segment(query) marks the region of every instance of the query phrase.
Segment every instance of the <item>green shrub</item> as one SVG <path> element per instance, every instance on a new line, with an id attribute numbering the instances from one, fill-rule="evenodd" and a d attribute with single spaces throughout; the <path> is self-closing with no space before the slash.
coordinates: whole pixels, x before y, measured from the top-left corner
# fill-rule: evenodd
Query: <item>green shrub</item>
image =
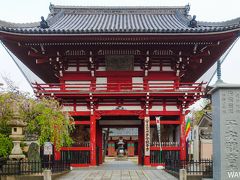
<path id="1" fill-rule="evenodd" d="M 5 158 L 10 154 L 13 147 L 13 144 L 9 137 L 5 136 L 7 135 L 0 134 L 0 157 L 5 157 Z"/>

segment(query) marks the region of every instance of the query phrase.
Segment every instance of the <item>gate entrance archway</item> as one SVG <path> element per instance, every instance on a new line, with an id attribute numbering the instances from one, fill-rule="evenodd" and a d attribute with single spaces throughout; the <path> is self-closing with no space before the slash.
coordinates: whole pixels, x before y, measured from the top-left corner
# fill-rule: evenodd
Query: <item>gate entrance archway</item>
<path id="1" fill-rule="evenodd" d="M 128 165 L 130 163 L 126 161 L 132 161 L 134 165 L 135 164 L 142 165 L 142 160 L 143 154 L 142 149 L 144 144 L 143 143 L 143 121 L 136 116 L 102 116 L 98 121 L 96 130 L 97 134 L 96 139 L 97 149 L 99 149 L 98 155 L 96 156 L 97 160 L 97 163 L 102 164 L 108 161 L 108 166 L 114 161 L 125 161 Z M 109 164 L 110 160 L 112 162 Z M 123 162 L 120 163 L 123 164 Z"/>

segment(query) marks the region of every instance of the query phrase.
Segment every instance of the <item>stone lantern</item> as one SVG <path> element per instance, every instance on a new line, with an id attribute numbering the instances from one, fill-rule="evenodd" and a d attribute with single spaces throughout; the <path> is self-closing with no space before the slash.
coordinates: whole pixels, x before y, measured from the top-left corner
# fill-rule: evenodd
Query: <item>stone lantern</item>
<path id="1" fill-rule="evenodd" d="M 124 155 L 124 151 L 125 153 L 124 148 L 124 144 L 125 144 L 122 139 L 119 139 L 119 142 L 117 143 L 118 145 L 118 155 L 119 157 L 123 157 Z"/>
<path id="2" fill-rule="evenodd" d="M 8 125 L 10 125 L 12 129 L 12 134 L 9 136 L 13 141 L 14 146 L 9 157 L 12 160 L 20 160 L 25 158 L 25 155 L 24 155 L 20 146 L 20 142 L 22 141 L 24 137 L 23 132 L 23 127 L 26 127 L 27 125 L 28 124 L 24 122 L 20 119 L 18 111 L 18 107 L 16 106 L 12 106 L 16 108 L 15 109 L 14 113 L 13 118 L 12 120 L 8 122 Z"/>

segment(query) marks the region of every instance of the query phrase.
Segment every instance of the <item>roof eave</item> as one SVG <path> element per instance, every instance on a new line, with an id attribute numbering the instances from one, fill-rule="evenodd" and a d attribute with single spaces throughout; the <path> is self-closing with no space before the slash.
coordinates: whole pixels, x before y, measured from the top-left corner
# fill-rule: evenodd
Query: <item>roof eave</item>
<path id="1" fill-rule="evenodd" d="M 56 32 L 52 33 L 46 31 L 46 32 L 39 33 L 32 31 L 31 32 L 31 33 L 27 31 L 19 32 L 15 32 L 0 30 L 0 34 L 8 34 L 20 36 L 37 36 L 35 35 L 42 36 L 107 36 L 111 35 L 118 36 L 127 36 L 131 35 L 132 36 L 137 35 L 144 36 L 148 35 L 155 36 L 164 36 L 168 35 L 173 36 L 177 36 L 181 35 L 185 36 L 199 35 L 206 35 L 223 34 L 232 32 L 236 32 L 238 37 L 239 35 L 240 37 L 240 27 L 237 27 L 239 28 L 222 31 L 201 32 L 110 32 L 104 32 L 100 33 L 94 32 L 78 33 L 74 33 L 70 32 L 60 33 Z"/>

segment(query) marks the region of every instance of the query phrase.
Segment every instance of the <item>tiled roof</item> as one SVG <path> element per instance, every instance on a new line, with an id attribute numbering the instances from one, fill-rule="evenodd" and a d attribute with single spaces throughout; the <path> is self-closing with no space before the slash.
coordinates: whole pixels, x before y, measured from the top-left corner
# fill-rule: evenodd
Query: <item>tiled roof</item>
<path id="1" fill-rule="evenodd" d="M 240 28 L 240 18 L 228 21 L 218 23 L 198 22 L 198 26 L 194 28 L 189 27 L 189 23 L 192 18 L 188 13 L 189 9 L 189 6 L 177 7 L 89 7 L 67 6 L 57 6 L 50 4 L 50 13 L 47 20 L 49 28 L 43 29 L 39 27 L 39 24 L 34 26 L 33 24 L 24 26 L 23 24 L 18 24 L 8 23 L 0 21 L 0 31 L 4 31 L 22 33 L 31 33 L 36 34 L 40 33 L 47 34 L 71 34 L 94 33 L 175 33 L 210 32 L 223 31 Z"/>
<path id="2" fill-rule="evenodd" d="M 207 128 L 209 129 L 201 129 L 199 134 L 202 139 L 212 139 L 212 128 Z"/>

